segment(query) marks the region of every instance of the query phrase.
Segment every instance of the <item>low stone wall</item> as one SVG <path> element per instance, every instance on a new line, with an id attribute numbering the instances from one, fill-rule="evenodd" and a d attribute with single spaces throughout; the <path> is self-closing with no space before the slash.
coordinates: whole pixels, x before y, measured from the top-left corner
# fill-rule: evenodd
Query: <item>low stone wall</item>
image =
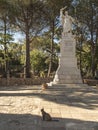
<path id="1" fill-rule="evenodd" d="M 23 78 L 10 78 L 8 79 L 4 78 L 0 78 L 0 86 L 13 86 L 16 85 L 14 86 L 23 85 L 41 85 L 43 83 L 48 83 L 52 81 L 54 79 L 52 78 L 43 78 L 37 77 L 39 78 L 25 78 L 27 79 Z"/>
<path id="2" fill-rule="evenodd" d="M 84 83 L 88 84 L 90 86 L 96 86 L 97 83 L 98 85 L 98 80 L 92 79 L 84 79 Z"/>
<path id="3" fill-rule="evenodd" d="M 13 86 L 16 85 L 14 86 L 23 85 L 40 85 L 44 83 L 48 83 L 54 80 L 53 79 L 53 78 L 48 77 L 50 78 L 44 78 L 38 77 L 36 78 L 25 78 L 27 79 L 23 78 L 10 78 L 8 79 L 4 78 L 0 78 L 0 86 Z M 84 83 L 88 84 L 90 86 L 96 86 L 96 83 L 98 86 L 98 80 L 90 79 L 84 79 L 84 81 L 83 79 Z"/>

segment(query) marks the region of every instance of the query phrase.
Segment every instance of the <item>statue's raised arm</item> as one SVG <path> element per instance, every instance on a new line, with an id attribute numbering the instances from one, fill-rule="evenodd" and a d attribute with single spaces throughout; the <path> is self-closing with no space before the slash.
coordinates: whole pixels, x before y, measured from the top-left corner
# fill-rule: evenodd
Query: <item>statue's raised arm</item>
<path id="1" fill-rule="evenodd" d="M 74 19 L 70 16 L 69 16 L 67 11 L 66 10 L 63 14 L 63 12 L 65 8 L 61 8 L 63 9 L 60 9 L 60 17 L 61 23 L 63 27 L 63 31 L 64 33 L 68 33 L 71 32 L 72 28 L 72 24 L 74 21 Z"/>
<path id="2" fill-rule="evenodd" d="M 65 7 L 60 9 L 60 21 L 63 27 L 65 17 L 63 13 L 64 9 L 66 9 L 66 5 Z"/>

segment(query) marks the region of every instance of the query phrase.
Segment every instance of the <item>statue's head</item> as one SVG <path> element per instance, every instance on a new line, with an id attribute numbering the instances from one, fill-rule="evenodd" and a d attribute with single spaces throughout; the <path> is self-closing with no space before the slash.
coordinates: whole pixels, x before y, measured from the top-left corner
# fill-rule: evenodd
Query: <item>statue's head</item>
<path id="1" fill-rule="evenodd" d="M 65 15 L 68 15 L 68 11 L 65 11 Z"/>

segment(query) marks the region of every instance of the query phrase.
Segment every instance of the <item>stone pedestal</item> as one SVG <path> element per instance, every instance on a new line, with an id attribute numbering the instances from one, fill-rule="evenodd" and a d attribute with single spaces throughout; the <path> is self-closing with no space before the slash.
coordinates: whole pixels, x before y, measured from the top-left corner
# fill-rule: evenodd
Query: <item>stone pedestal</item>
<path id="1" fill-rule="evenodd" d="M 70 33 L 69 33 L 65 35 L 63 34 L 62 33 L 62 38 L 60 46 L 60 52 L 61 52 L 59 60 L 59 65 L 55 75 L 54 79 L 52 83 L 55 84 L 78 84 L 82 83 L 81 74 L 80 76 L 80 71 L 77 66 L 76 50 L 76 42 L 72 34 Z"/>

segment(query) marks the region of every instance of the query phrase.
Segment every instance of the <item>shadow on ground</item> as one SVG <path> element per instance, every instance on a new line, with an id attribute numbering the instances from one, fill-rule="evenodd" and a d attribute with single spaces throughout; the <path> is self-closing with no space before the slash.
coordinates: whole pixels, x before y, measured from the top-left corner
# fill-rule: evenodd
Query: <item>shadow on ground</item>
<path id="1" fill-rule="evenodd" d="M 39 97 L 41 99 L 45 99 L 43 100 L 54 102 L 58 104 L 64 104 L 66 105 L 79 107 L 87 109 L 98 109 L 98 90 L 94 87 L 89 86 L 87 87 L 66 87 L 62 89 L 60 88 L 50 88 L 44 91 L 41 91 L 41 87 L 39 86 L 34 87 L 32 86 L 25 87 L 21 86 L 23 87 L 1 87 L 0 90 L 0 97 L 7 96 L 20 96 L 35 97 Z"/>
<path id="2" fill-rule="evenodd" d="M 72 130 L 71 128 L 73 128 L 73 130 L 94 130 L 98 130 L 98 123 L 96 122 L 85 121 L 74 119 L 62 118 L 58 118 L 59 120 L 58 122 L 52 121 L 42 121 L 41 117 L 36 115 L 26 114 L 6 114 L 0 113 L 0 130 Z"/>

